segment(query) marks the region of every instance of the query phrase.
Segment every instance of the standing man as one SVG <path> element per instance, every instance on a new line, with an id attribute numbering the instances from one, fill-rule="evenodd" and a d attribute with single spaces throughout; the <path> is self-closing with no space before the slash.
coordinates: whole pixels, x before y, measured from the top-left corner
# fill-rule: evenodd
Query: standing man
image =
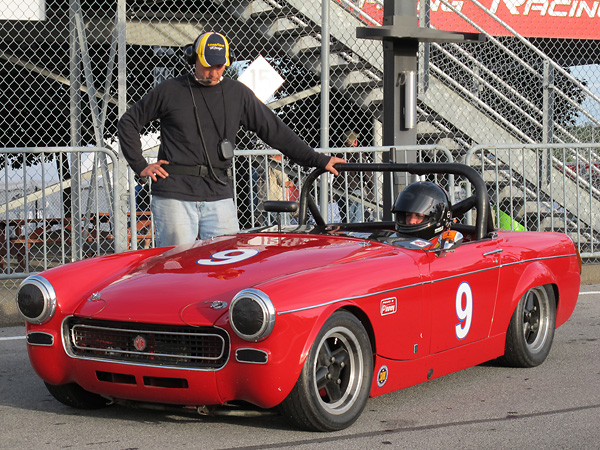
<path id="1" fill-rule="evenodd" d="M 167 80 L 155 87 L 122 116 L 118 124 L 118 134 L 122 152 L 133 170 L 142 177 L 149 177 L 153 179 L 151 208 L 154 218 L 157 246 L 167 246 L 193 242 L 197 238 L 204 239 L 219 235 L 236 233 L 239 229 L 232 188 L 229 181 L 237 130 L 243 125 L 272 147 L 276 148 L 300 165 L 323 168 L 337 175 L 334 164 L 346 161 L 340 158 L 331 157 L 315 152 L 256 97 L 252 91 L 240 82 L 223 77 L 224 69 L 230 65 L 229 43 L 223 34 L 209 32 L 197 37 L 189 63 L 194 65 L 194 73 Z M 161 139 L 157 162 L 148 164 L 142 154 L 140 134 L 144 126 L 155 119 L 160 119 Z"/>

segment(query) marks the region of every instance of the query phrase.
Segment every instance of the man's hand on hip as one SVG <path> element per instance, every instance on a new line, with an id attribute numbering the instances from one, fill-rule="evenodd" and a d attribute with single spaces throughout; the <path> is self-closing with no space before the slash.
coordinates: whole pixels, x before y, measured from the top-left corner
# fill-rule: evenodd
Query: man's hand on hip
<path id="1" fill-rule="evenodd" d="M 158 177 L 165 178 L 169 176 L 168 172 L 161 166 L 163 165 L 167 165 L 170 163 L 165 160 L 160 160 L 155 163 L 149 164 L 140 174 L 141 177 L 149 177 L 155 182 L 157 181 Z"/>

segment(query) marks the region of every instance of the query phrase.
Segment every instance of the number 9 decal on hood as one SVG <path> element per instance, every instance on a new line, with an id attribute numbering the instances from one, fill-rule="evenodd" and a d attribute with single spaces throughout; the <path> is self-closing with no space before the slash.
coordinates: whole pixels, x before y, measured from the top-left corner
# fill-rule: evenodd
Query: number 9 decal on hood
<path id="1" fill-rule="evenodd" d="M 260 251 L 253 249 L 232 249 L 222 251 L 212 254 L 210 259 L 200 259 L 196 261 L 197 264 L 202 265 L 222 265 L 231 264 L 245 260 L 257 255 Z"/>

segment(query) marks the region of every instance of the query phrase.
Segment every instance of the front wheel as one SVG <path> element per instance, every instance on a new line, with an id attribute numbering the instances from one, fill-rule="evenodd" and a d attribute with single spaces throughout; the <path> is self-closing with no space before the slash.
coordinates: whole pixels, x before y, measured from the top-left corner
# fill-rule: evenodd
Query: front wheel
<path id="1" fill-rule="evenodd" d="M 97 394 L 84 390 L 82 387 L 75 383 L 71 383 L 62 385 L 54 385 L 47 383 L 45 383 L 47 389 L 54 398 L 65 405 L 78 409 L 85 409 L 90 410 L 103 408 L 109 404 L 109 400 Z"/>
<path id="2" fill-rule="evenodd" d="M 337 311 L 328 319 L 319 333 L 304 364 L 303 369 L 295 386 L 280 406 L 281 413 L 297 427 L 312 431 L 334 431 L 343 429 L 349 426 L 359 417 L 365 406 L 369 395 L 373 373 L 373 356 L 369 338 L 361 322 L 353 315 L 345 311 Z"/>
<path id="3" fill-rule="evenodd" d="M 529 289 L 520 300 L 514 312 L 507 332 L 505 348 L 504 362 L 513 367 L 534 367 L 540 364 L 546 359 L 552 345 L 556 321 L 556 302 L 553 290 L 548 285 Z"/>

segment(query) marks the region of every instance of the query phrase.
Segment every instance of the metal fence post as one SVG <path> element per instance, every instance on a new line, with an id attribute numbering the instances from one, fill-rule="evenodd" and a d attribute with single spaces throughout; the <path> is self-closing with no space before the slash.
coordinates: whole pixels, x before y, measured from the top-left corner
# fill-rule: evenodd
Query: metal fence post
<path id="1" fill-rule="evenodd" d="M 546 58 L 543 63 L 543 143 L 552 143 L 554 139 L 553 133 L 554 127 L 554 69 L 550 64 Z M 541 182 L 545 185 L 550 184 L 551 156 L 549 149 L 543 151 L 540 169 L 541 169 Z"/>

